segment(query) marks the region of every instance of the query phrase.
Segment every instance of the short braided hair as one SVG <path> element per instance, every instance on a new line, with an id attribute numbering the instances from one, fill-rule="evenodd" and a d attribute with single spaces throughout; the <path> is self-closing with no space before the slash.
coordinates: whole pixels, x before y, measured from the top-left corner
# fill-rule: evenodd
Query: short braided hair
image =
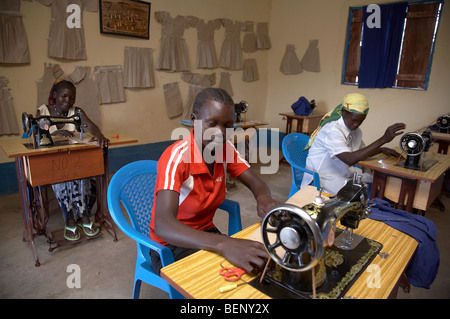
<path id="1" fill-rule="evenodd" d="M 223 89 L 217 88 L 204 88 L 201 92 L 197 94 L 193 106 L 193 113 L 198 115 L 201 108 L 205 105 L 208 100 L 212 100 L 226 105 L 233 105 L 234 107 L 234 102 L 230 95 Z"/>

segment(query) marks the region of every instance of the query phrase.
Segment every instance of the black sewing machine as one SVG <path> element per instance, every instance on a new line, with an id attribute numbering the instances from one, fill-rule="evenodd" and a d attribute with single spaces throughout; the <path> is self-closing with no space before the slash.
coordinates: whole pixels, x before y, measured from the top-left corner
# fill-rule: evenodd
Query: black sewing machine
<path id="1" fill-rule="evenodd" d="M 326 200 L 321 197 L 321 192 L 314 202 L 301 207 L 285 204 L 274 208 L 264 218 L 261 228 L 263 242 L 271 258 L 269 263 L 260 279 L 250 282 L 255 287 L 273 298 L 311 298 L 317 290 L 317 298 L 338 298 L 344 295 L 354 281 L 382 248 L 382 244 L 354 234 L 352 230 L 358 228 L 360 221 L 369 216 L 368 198 L 366 185 L 361 182 L 361 176 L 354 175 L 338 193 L 335 197 Z M 347 229 L 343 231 L 336 228 L 338 220 Z"/>
<path id="2" fill-rule="evenodd" d="M 242 101 L 239 103 L 235 104 L 235 121 L 236 123 L 241 122 L 241 115 L 242 113 L 246 113 L 248 110 L 248 104 L 246 101 Z"/>
<path id="3" fill-rule="evenodd" d="M 25 134 L 31 134 L 33 138 L 33 148 L 39 148 L 42 146 L 48 147 L 49 146 L 53 146 L 54 144 L 53 140 L 49 131 L 50 126 L 60 124 L 71 124 L 75 125 L 76 129 L 80 134 L 80 139 L 82 139 L 81 119 L 81 115 L 78 113 L 70 117 L 43 116 L 35 117 L 25 112 L 22 115 L 22 121 L 23 129 Z"/>
<path id="4" fill-rule="evenodd" d="M 438 125 L 440 134 L 441 133 L 450 133 L 450 114 L 446 114 L 442 115 L 437 119 L 436 124 Z"/>
<path id="5" fill-rule="evenodd" d="M 406 133 L 400 140 L 400 147 L 407 155 L 405 160 L 398 163 L 398 167 L 399 166 L 410 169 L 421 171 L 426 171 L 434 165 L 438 160 L 425 159 L 425 154 L 433 143 L 433 138 L 432 133 L 428 130 L 426 130 L 421 133 L 412 132 L 410 133 Z"/>

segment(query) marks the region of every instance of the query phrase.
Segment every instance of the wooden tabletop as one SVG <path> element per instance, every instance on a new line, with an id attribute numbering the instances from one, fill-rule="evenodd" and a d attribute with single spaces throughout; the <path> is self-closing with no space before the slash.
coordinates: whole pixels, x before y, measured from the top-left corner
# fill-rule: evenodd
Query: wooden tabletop
<path id="1" fill-rule="evenodd" d="M 445 141 L 450 142 L 450 134 L 448 133 L 432 132 L 433 139 L 439 141 Z"/>
<path id="2" fill-rule="evenodd" d="M 30 149 L 25 146 L 26 143 L 31 143 L 31 139 L 12 139 L 0 141 L 0 146 L 9 158 L 14 158 L 24 156 L 30 156 L 42 154 L 73 150 L 79 150 L 96 147 L 96 142 L 90 142 L 92 135 L 88 133 L 83 133 L 83 140 L 78 139 L 78 135 L 70 139 L 73 144 L 53 146 L 51 147 L 43 147 L 39 149 Z M 138 139 L 114 132 L 103 132 L 104 136 L 110 140 L 110 146 L 115 146 L 124 144 L 137 143 Z M 51 138 L 55 141 L 66 140 L 68 139 L 56 136 Z"/>
<path id="3" fill-rule="evenodd" d="M 237 122 L 235 123 L 235 127 L 239 127 L 244 129 L 252 127 L 256 127 L 261 126 L 268 125 L 268 122 L 264 121 L 254 120 L 248 120 L 241 122 Z"/>
<path id="4" fill-rule="evenodd" d="M 382 243 L 384 246 L 381 252 L 386 252 L 390 255 L 384 260 L 378 254 L 370 264 L 376 266 L 371 268 L 372 272 L 364 271 L 355 283 L 345 295 L 360 299 L 364 298 L 375 299 L 388 298 L 415 251 L 417 243 L 413 238 L 381 222 L 368 219 L 360 221 L 360 226 L 355 233 Z M 250 285 L 246 284 L 226 293 L 220 293 L 219 288 L 228 284 L 219 273 L 221 266 L 231 266 L 229 262 L 219 254 L 205 251 L 200 251 L 161 269 L 161 276 L 187 298 L 204 299 L 267 299 L 271 298 Z M 239 238 L 254 238 L 260 231 L 260 222 L 245 229 L 233 236 Z M 368 284 L 373 278 L 375 269 L 379 269 L 380 289 Z M 305 202 L 305 196 L 301 195 L 300 191 L 290 199 L 289 203 Z M 248 282 L 255 277 L 245 274 L 242 278 Z"/>
<path id="5" fill-rule="evenodd" d="M 280 113 L 278 114 L 284 116 L 299 119 L 306 119 L 317 118 L 319 117 L 321 118 L 325 115 L 323 114 L 311 114 L 306 116 L 302 115 L 298 115 L 293 112 L 287 112 L 283 113 Z"/>
<path id="6" fill-rule="evenodd" d="M 442 133 L 437 130 L 433 130 L 429 129 L 430 124 L 429 126 L 425 126 L 415 131 L 415 132 L 419 133 L 425 131 L 425 130 L 429 130 L 432 134 L 433 140 L 442 141 L 450 141 L 450 133 Z"/>
<path id="7" fill-rule="evenodd" d="M 425 159 L 431 159 L 439 161 L 428 170 L 424 172 L 397 166 L 398 158 L 387 156 L 381 153 L 366 160 L 357 162 L 359 165 L 363 167 L 372 169 L 395 175 L 426 181 L 433 183 L 444 173 L 450 168 L 450 156 L 431 152 L 427 152 L 425 155 Z"/>

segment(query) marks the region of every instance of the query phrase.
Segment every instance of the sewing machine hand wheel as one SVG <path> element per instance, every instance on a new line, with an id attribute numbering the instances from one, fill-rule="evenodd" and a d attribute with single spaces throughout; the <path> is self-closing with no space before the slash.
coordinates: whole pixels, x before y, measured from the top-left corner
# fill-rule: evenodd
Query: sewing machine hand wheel
<path id="1" fill-rule="evenodd" d="M 440 116 L 437 120 L 437 125 L 438 125 L 440 129 L 446 130 L 450 128 L 450 115 L 448 114 Z"/>
<path id="2" fill-rule="evenodd" d="M 417 156 L 421 154 L 424 150 L 426 146 L 426 143 L 421 135 L 417 133 L 407 133 L 401 138 L 400 142 L 400 146 L 403 151 L 407 154 L 411 156 Z"/>
<path id="3" fill-rule="evenodd" d="M 32 125 L 31 120 L 32 122 L 32 115 L 28 114 L 25 112 L 23 112 L 22 115 L 22 123 L 23 129 L 25 134 L 29 134 L 29 133 L 31 129 Z"/>
<path id="4" fill-rule="evenodd" d="M 288 204 L 284 204 L 276 207 L 267 214 L 264 219 L 261 227 L 263 242 L 267 251 L 273 260 L 285 269 L 296 272 L 302 272 L 312 269 L 318 262 L 321 258 L 323 253 L 323 241 L 319 227 L 313 218 L 304 210 L 298 207 Z"/>

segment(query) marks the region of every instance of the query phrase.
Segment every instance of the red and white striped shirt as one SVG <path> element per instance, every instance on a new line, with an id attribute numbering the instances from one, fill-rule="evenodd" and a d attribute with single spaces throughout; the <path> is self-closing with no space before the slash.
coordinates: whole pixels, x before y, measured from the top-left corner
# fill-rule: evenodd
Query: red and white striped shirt
<path id="1" fill-rule="evenodd" d="M 225 187 L 226 179 L 224 161 L 228 172 L 234 179 L 251 167 L 229 140 L 224 146 L 223 152 L 217 152 L 214 164 L 214 176 L 211 175 L 204 161 L 200 150 L 194 138 L 192 129 L 190 136 L 171 145 L 164 152 L 158 162 L 158 168 L 151 222 L 150 223 L 150 235 L 152 239 L 164 244 L 168 244 L 154 233 L 155 205 L 159 190 L 171 190 L 179 193 L 179 203 L 177 219 L 191 227 L 200 230 L 206 230 L 214 227 L 213 218 L 216 210 L 225 198 Z"/>

